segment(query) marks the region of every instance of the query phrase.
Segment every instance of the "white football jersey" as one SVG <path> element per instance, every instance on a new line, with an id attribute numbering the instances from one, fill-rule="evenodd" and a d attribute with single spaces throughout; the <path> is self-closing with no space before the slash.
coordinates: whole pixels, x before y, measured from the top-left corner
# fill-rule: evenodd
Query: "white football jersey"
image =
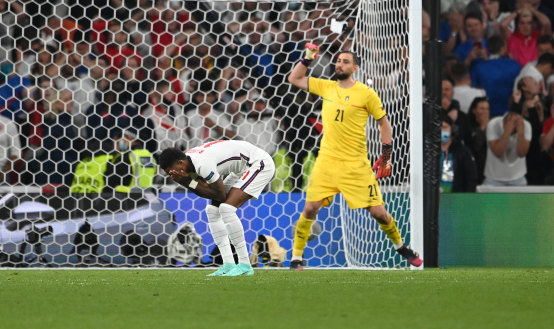
<path id="1" fill-rule="evenodd" d="M 263 150 L 245 141 L 225 140 L 210 142 L 191 149 L 185 152 L 193 164 L 196 174 L 201 177 L 209 184 L 213 183 L 221 177 L 232 173 L 239 174 L 246 172 L 256 162 L 263 160 L 271 160 L 271 156 Z"/>

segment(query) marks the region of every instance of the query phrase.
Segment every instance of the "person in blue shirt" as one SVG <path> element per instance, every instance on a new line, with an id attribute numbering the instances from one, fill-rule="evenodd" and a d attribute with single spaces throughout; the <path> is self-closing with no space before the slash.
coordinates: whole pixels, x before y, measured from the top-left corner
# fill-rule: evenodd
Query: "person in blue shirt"
<path id="1" fill-rule="evenodd" d="M 5 83 L 0 88 L 0 114 L 21 124 L 26 118 L 26 114 L 23 105 L 23 101 L 27 96 L 27 87 L 31 87 L 31 80 L 27 77 L 19 76 L 16 72 L 16 68 L 14 67 L 12 72 L 8 77 Z"/>
<path id="2" fill-rule="evenodd" d="M 464 16 L 464 26 L 468 40 L 460 44 L 455 48 L 454 52 L 462 62 L 463 60 L 468 67 L 479 61 L 487 58 L 486 41 L 484 38 L 485 32 L 485 25 L 483 22 L 482 14 L 479 12 L 470 12 Z"/>
<path id="3" fill-rule="evenodd" d="M 497 34 L 488 39 L 487 43 L 490 56 L 487 60 L 477 63 L 471 70 L 472 84 L 476 87 L 485 89 L 490 102 L 490 117 L 500 116 L 509 111 L 509 100 L 512 94 L 514 82 L 522 67 L 516 61 L 507 57 L 507 50 L 506 43 L 502 37 Z"/>

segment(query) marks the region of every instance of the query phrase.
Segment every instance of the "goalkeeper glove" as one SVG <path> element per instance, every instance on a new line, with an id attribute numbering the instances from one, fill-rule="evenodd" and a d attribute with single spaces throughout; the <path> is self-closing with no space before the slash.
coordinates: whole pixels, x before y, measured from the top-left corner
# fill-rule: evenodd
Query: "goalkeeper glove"
<path id="1" fill-rule="evenodd" d="M 376 161 L 373 167 L 373 170 L 376 174 L 377 179 L 386 177 L 390 176 L 391 172 L 391 162 L 392 142 L 387 144 L 383 144 L 382 149 L 382 154 L 380 158 Z"/>
<path id="2" fill-rule="evenodd" d="M 305 45 L 306 51 L 306 53 L 304 57 L 301 62 L 304 66 L 309 66 L 312 61 L 318 57 L 319 47 L 316 45 L 312 43 L 308 43 Z"/>

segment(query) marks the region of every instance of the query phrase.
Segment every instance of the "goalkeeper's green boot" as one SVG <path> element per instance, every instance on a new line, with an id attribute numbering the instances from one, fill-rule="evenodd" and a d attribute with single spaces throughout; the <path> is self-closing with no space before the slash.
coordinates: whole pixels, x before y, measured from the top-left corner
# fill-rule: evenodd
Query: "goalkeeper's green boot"
<path id="1" fill-rule="evenodd" d="M 254 270 L 251 265 L 252 264 L 246 263 L 239 263 L 237 266 L 230 271 L 223 275 L 224 276 L 243 276 L 241 275 L 248 276 L 253 276 L 254 274 Z"/>
<path id="2" fill-rule="evenodd" d="M 227 273 L 231 271 L 236 268 L 237 268 L 237 265 L 234 263 L 224 263 L 217 271 L 207 275 L 208 276 L 223 276 Z"/>

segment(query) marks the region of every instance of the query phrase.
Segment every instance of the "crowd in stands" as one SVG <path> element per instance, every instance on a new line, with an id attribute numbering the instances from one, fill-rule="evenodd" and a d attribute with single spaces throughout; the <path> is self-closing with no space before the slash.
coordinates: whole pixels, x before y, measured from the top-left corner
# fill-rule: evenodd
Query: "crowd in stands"
<path id="1" fill-rule="evenodd" d="M 165 147 L 176 146 L 185 150 L 216 139 L 242 139 L 261 146 L 270 154 L 277 154 L 284 149 L 292 161 L 290 172 L 293 181 L 286 191 L 300 190 L 304 185 L 302 170 L 304 159 L 311 159 L 322 132 L 317 116 L 321 105 L 317 97 L 299 91 L 286 82 L 286 77 L 301 57 L 305 41 L 317 39 L 322 51 L 311 75 L 328 78 L 333 76 L 332 58 L 338 51 L 352 48 L 352 20 L 347 20 L 344 33 L 334 33 L 329 26 L 330 18 L 355 17 L 357 1 L 313 2 L 216 2 L 152 0 L 93 0 L 86 4 L 72 0 L 61 0 L 46 2 L 0 0 L 0 180 L 6 184 L 55 184 L 70 185 L 76 164 L 92 155 L 117 151 L 117 141 L 129 128 L 136 132 L 138 145 L 156 156 Z M 443 43 L 442 107 L 449 118 L 444 126 L 451 130 L 451 144 L 445 147 L 441 166 L 444 190 L 474 191 L 477 184 L 520 185 L 553 184 L 554 102 L 554 45 L 552 30 L 554 8 L 550 3 L 533 0 L 497 1 L 442 0 L 444 11 L 440 30 Z M 447 151 L 452 143 L 457 150 L 468 150 L 475 161 L 464 161 L 464 166 L 475 166 L 475 173 L 463 184 L 452 184 L 457 162 Z M 428 39 L 430 19 L 423 13 L 423 37 Z M 388 81 L 400 81 L 406 78 L 394 68 Z M 385 103 L 396 95 L 381 95 Z M 400 52 L 395 56 L 408 56 Z"/>
<path id="2" fill-rule="evenodd" d="M 69 0 L 45 2 L 0 0 L 0 63 L 2 70 L 0 77 L 0 114 L 2 126 L 2 182 L 9 184 L 71 184 L 73 171 L 77 163 L 89 157 L 117 151 L 116 139 L 131 128 L 137 131 L 140 146 L 155 155 L 168 146 L 176 146 L 185 150 L 216 139 L 243 139 L 264 147 L 271 154 L 287 144 L 284 131 L 291 123 L 296 114 L 279 105 L 285 103 L 291 107 L 304 107 L 294 102 L 296 95 L 285 82 L 286 76 L 300 58 L 305 40 L 321 37 L 323 48 L 334 49 L 329 53 L 336 53 L 348 38 L 324 30 L 326 20 L 315 20 L 331 15 L 333 4 L 299 3 L 211 3 L 157 0 L 153 1 L 94 0 L 87 4 Z M 313 140 L 311 145 L 299 145 L 295 147 L 314 147 Z M 300 126 L 312 124 L 306 119 Z"/>
<path id="3" fill-rule="evenodd" d="M 527 0 L 502 1 L 496 0 L 442 0 L 442 21 L 440 27 L 440 38 L 442 42 L 442 108 L 449 119 L 443 119 L 443 132 L 451 129 L 453 138 L 470 150 L 473 160 L 460 159 L 443 144 L 443 155 L 441 159 L 441 187 L 456 192 L 475 191 L 476 185 L 509 186 L 540 185 L 553 185 L 554 166 L 552 114 L 554 110 L 554 43 L 552 30 L 554 21 L 554 5 L 551 1 Z M 424 39 L 428 37 L 430 17 L 424 12 Z M 471 181 L 471 184 L 453 184 L 458 174 Z M 448 140 L 444 138 L 443 143 L 449 144 Z"/>

